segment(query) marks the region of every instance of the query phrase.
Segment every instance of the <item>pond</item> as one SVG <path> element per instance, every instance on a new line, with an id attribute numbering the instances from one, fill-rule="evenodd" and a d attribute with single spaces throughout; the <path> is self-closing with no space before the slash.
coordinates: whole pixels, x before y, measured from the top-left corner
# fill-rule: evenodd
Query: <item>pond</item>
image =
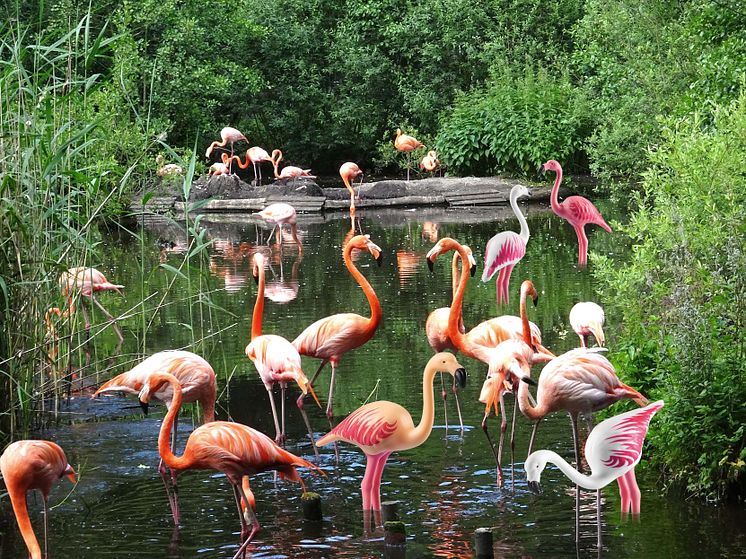
<path id="1" fill-rule="evenodd" d="M 580 543 L 574 543 L 574 489 L 562 473 L 550 466 L 543 475 L 544 495 L 529 493 L 522 468 L 531 424 L 519 414 L 514 485 L 505 453 L 507 481 L 503 489 L 496 488 L 494 459 L 479 426 L 484 408 L 477 400 L 487 366 L 459 355 L 470 376 L 461 398 L 466 430 L 461 434 L 452 395 L 447 400 L 448 423 L 436 388 L 435 425 L 430 438 L 418 448 L 392 455 L 383 474 L 382 500 L 398 499 L 407 529 L 406 557 L 472 557 L 474 529 L 494 526 L 497 557 L 729 557 L 746 553 L 746 515 L 742 507 L 708 506 L 662 493 L 661 481 L 641 463 L 637 470 L 642 494 L 642 516 L 638 519 L 622 519 L 616 483 L 603 490 L 602 550 L 596 551 L 595 493 L 583 492 Z M 101 331 L 91 342 L 92 353 L 77 364 L 82 380 L 99 383 L 157 350 L 186 348 L 210 360 L 219 378 L 218 416 L 247 424 L 272 436 L 274 429 L 266 392 L 245 353 L 256 289 L 250 275 L 251 254 L 270 232 L 250 216 L 203 219 L 212 246 L 183 268 L 186 246 L 181 225 L 150 221 L 139 239 L 125 233 L 107 241 L 106 262 L 97 266 L 112 280 L 126 285 L 126 300 L 109 293 L 98 298 L 117 315 L 128 313 L 121 323 L 126 342 L 118 349 L 112 328 Z M 145 557 L 156 558 L 231 557 L 237 550 L 239 526 L 231 490 L 223 475 L 208 471 L 186 472 L 180 476 L 182 527 L 174 530 L 158 471 L 157 439 L 162 407 L 143 420 L 135 399 L 113 398 L 90 401 L 87 391 L 71 398 L 70 418 L 99 418 L 65 423 L 42 434 L 60 444 L 81 476 L 74 492 L 66 481 L 58 483 L 51 496 L 50 543 L 53 558 Z M 371 342 L 343 357 L 338 372 L 334 406 L 337 422 L 370 398 L 392 400 L 406 407 L 417 421 L 422 410 L 421 373 L 432 353 L 424 334 L 424 322 L 430 310 L 450 304 L 450 257 L 440 259 L 431 274 L 423 257 L 438 237 L 451 236 L 471 246 L 481 267 L 486 241 L 499 230 L 519 228 L 507 207 L 453 210 L 420 208 L 407 211 L 359 211 L 360 229 L 383 249 L 384 261 L 380 268 L 364 253 L 356 261 L 382 301 L 384 319 Z M 365 467 L 365 456 L 354 446 L 340 443 L 338 459 L 332 447 L 323 448 L 316 458 L 294 402 L 298 388 L 290 387 L 287 397 L 287 449 L 323 467 L 326 478 L 300 470 L 309 488 L 323 496 L 324 520 L 319 526 L 302 521 L 299 486 L 265 473 L 252 478 L 261 529 L 247 557 L 385 557 L 382 531 L 364 526 L 359 487 Z M 292 339 L 314 320 L 338 312 L 368 313 L 367 301 L 342 264 L 341 246 L 352 225 L 345 214 L 299 216 L 299 227 L 305 248 L 301 259 L 291 243 L 280 249 L 272 243 L 268 280 L 275 289 L 265 305 L 264 331 Z M 526 256 L 513 270 L 510 303 L 499 312 L 517 314 L 520 280 L 531 278 L 542 296 L 529 317 L 542 329 L 544 345 L 560 354 L 579 343 L 568 322 L 569 308 L 579 300 L 597 300 L 590 271 L 577 268 L 577 243 L 573 230 L 543 206 L 527 206 L 531 235 Z M 494 280 L 484 285 L 476 277 L 469 282 L 463 317 L 468 328 L 497 314 Z M 569 459 L 573 453 L 568 415 L 556 413 L 543 420 L 535 448 L 551 448 Z M 615 236 L 590 226 L 590 250 L 623 259 L 626 249 Z M 1 557 L 25 557 L 24 545 L 13 524 L 4 523 Z M 327 416 L 308 399 L 306 405 L 316 438 L 330 430 Z M 30 498 L 32 517 L 40 535 L 42 527 L 39 498 Z M 325 404 L 330 373 L 325 369 L 315 386 Z M 180 424 L 179 449 L 183 448 L 190 426 L 188 407 Z M 622 217 L 609 203 L 598 204 L 609 222 Z M 613 350 L 615 316 L 607 316 L 607 343 Z M 319 362 L 304 357 L 303 368 L 310 377 Z M 496 437 L 499 425 L 493 416 L 489 426 Z"/>

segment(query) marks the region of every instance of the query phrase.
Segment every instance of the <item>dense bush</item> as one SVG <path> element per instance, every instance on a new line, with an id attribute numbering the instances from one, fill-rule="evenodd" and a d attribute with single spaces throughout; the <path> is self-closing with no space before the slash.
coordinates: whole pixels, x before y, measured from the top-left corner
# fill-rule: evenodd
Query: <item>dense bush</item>
<path id="1" fill-rule="evenodd" d="M 616 360 L 630 382 L 667 402 L 648 438 L 655 448 L 648 456 L 667 472 L 669 482 L 682 484 L 692 493 L 716 497 L 743 492 L 746 482 L 746 313 L 746 179 L 740 162 L 746 160 L 746 90 L 736 104 L 714 109 L 711 127 L 696 115 L 663 128 L 661 144 L 649 154 L 650 169 L 645 172 L 640 204 L 624 232 L 634 241 L 633 258 L 623 267 L 602 256 L 595 259 L 595 277 L 603 284 L 608 300 L 623 317 L 622 345 L 626 349 Z"/>

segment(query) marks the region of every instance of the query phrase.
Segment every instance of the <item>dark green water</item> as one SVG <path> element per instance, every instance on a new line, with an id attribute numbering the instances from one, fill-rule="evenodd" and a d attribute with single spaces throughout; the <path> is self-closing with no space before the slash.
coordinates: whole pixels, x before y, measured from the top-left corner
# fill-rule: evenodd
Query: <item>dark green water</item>
<path id="1" fill-rule="evenodd" d="M 442 403 L 436 398 L 436 424 L 428 441 L 418 448 L 391 456 L 383 476 L 382 499 L 400 499 L 408 534 L 406 557 L 472 557 L 472 532 L 479 527 L 496 527 L 495 550 L 498 557 L 732 557 L 746 554 L 746 515 L 743 508 L 712 506 L 663 495 L 659 480 L 641 464 L 637 470 L 643 497 L 640 519 L 621 519 L 616 484 L 603 491 L 603 550 L 596 551 L 595 494 L 583 495 L 580 545 L 574 543 L 573 487 L 558 469 L 546 469 L 542 497 L 528 493 L 522 468 L 530 425 L 519 416 L 514 487 L 495 488 L 494 461 L 479 425 L 484 407 L 476 401 L 487 366 L 463 357 L 471 378 L 461 398 L 467 432 L 460 436 L 453 397 L 448 400 L 449 429 L 445 429 Z M 257 244 L 257 227 L 250 217 L 204 223 L 214 244 L 208 257 L 184 270 L 185 279 L 159 267 L 161 261 L 178 268 L 184 258 L 184 241 L 177 225 L 151 224 L 142 243 L 125 236 L 108 241 L 106 263 L 96 264 L 112 280 L 126 284 L 126 301 L 108 294 L 99 299 L 118 315 L 133 308 L 133 316 L 122 321 L 126 341 L 118 351 L 111 329 L 94 338 L 89 364 L 77 363 L 85 380 L 103 380 L 126 369 L 144 354 L 183 347 L 204 355 L 219 375 L 219 414 L 273 434 L 272 418 L 263 384 L 245 354 L 256 287 L 250 277 L 250 256 Z M 141 418 L 135 401 L 115 398 L 94 402 L 77 395 L 70 404 L 74 419 L 98 414 L 100 421 L 77 421 L 42 434 L 60 444 L 80 474 L 80 483 L 64 502 L 52 510 L 50 543 L 53 557 L 78 559 L 108 557 L 178 558 L 231 557 L 237 549 L 239 525 L 230 488 L 222 475 L 207 471 L 180 475 L 182 527 L 174 531 L 164 492 L 156 470 L 159 417 Z M 481 269 L 485 243 L 496 231 L 519 227 L 506 208 L 472 210 L 360 211 L 361 227 L 384 251 L 384 265 L 379 268 L 364 254 L 357 261 L 381 299 L 385 318 L 371 342 L 342 358 L 334 405 L 339 420 L 369 398 L 394 400 L 408 408 L 417 421 L 422 407 L 421 372 L 432 353 L 423 332 L 427 312 L 448 304 L 450 295 L 450 257 L 439 260 L 434 274 L 429 273 L 423 256 L 434 243 L 425 233 L 424 222 L 438 223 L 438 236 L 451 236 L 472 246 Z M 301 472 L 311 490 L 321 492 L 326 520 L 319 526 L 305 524 L 300 513 L 300 487 L 289 482 L 275 482 L 272 473 L 255 476 L 252 482 L 262 529 L 247 557 L 384 557 L 382 533 L 364 528 L 359 487 L 366 462 L 359 449 L 341 443 L 338 463 L 332 448 L 324 448 L 316 459 L 293 401 L 298 393 L 291 388 L 287 400 L 289 450 L 317 462 L 328 474 L 327 479 Z M 340 247 L 350 228 L 350 220 L 334 214 L 298 220 L 306 250 L 300 263 L 292 246 L 274 252 L 268 278 L 282 304 L 266 301 L 264 331 L 292 339 L 317 318 L 339 312 L 369 312 L 364 296 L 343 267 Z M 570 226 L 546 210 L 532 205 L 528 210 L 531 236 L 526 256 L 512 273 L 510 306 L 500 311 L 517 314 L 519 281 L 530 277 L 541 294 L 538 307 L 529 311 L 543 332 L 544 344 L 560 354 L 578 344 L 566 315 L 577 300 L 596 300 L 590 271 L 577 269 L 577 242 Z M 494 281 L 484 285 L 472 279 L 464 302 L 467 328 L 497 314 Z M 538 433 L 537 448 L 550 448 L 569 458 L 572 454 L 569 420 L 563 413 L 547 417 Z M 5 514 L 0 558 L 26 557 L 23 544 L 9 515 Z M 622 259 L 626 250 L 615 236 L 591 227 L 590 249 Z M 330 429 L 323 411 L 310 405 L 306 406 L 317 436 Z M 64 480 L 52 491 L 51 504 L 61 503 L 72 487 Z M 32 517 L 41 534 L 40 502 L 30 497 Z M 607 315 L 608 345 L 614 350 L 614 317 Z M 324 402 L 329 377 L 328 369 L 316 385 Z M 172 240 L 177 246 L 161 253 L 157 239 Z M 611 206 L 599 204 L 607 219 L 620 218 Z M 190 424 L 188 416 L 182 420 L 181 448 Z M 309 377 L 318 362 L 303 358 Z"/>

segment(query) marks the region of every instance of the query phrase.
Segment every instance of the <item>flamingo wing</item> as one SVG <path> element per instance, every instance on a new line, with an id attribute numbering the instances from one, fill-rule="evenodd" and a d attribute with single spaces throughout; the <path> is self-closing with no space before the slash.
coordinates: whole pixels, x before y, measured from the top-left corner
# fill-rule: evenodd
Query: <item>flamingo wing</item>
<path id="1" fill-rule="evenodd" d="M 514 265 L 522 259 L 526 251 L 526 242 L 516 233 L 512 231 L 504 231 L 492 237 L 487 243 L 482 281 L 485 282 L 489 281 L 497 271 L 507 266 Z"/>
<path id="2" fill-rule="evenodd" d="M 392 402 L 373 402 L 359 408 L 347 417 L 326 435 L 317 441 L 317 446 L 322 446 L 336 440 L 342 440 L 363 447 L 373 447 L 383 442 L 395 432 L 399 421 L 395 414 L 389 413 Z"/>
<path id="3" fill-rule="evenodd" d="M 263 335 L 253 339 L 246 349 L 247 356 L 252 361 L 265 382 L 271 382 L 279 380 L 275 376 L 287 373 L 296 373 L 301 370 L 301 360 L 297 349 L 283 337 L 275 335 Z"/>
<path id="4" fill-rule="evenodd" d="M 603 469 L 610 469 L 618 472 L 617 478 L 632 468 L 640 461 L 643 443 L 646 436 L 651 418 L 663 407 L 664 402 L 660 400 L 645 407 L 626 412 L 605 420 L 596 426 L 588 437 L 585 448 L 585 456 L 592 470 Z"/>
<path id="5" fill-rule="evenodd" d="M 341 313 L 320 319 L 310 325 L 292 342 L 299 353 L 323 359 L 329 359 L 340 355 L 365 343 L 366 339 L 362 339 L 359 334 L 363 329 L 368 319 L 354 313 Z"/>
<path id="6" fill-rule="evenodd" d="M 567 207 L 575 222 L 580 223 L 592 223 L 600 226 L 609 232 L 612 231 L 598 210 L 591 201 L 581 196 L 570 196 L 564 201 L 562 205 Z"/>
<path id="7" fill-rule="evenodd" d="M 285 203 L 274 203 L 263 209 L 259 214 L 265 220 L 276 223 L 286 221 L 296 216 L 296 211 L 294 207 Z"/>

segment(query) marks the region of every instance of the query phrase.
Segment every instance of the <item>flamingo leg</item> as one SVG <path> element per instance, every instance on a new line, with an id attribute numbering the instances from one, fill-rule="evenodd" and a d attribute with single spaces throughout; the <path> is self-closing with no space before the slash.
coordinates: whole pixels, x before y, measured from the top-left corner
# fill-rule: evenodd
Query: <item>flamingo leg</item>
<path id="1" fill-rule="evenodd" d="M 278 224 L 275 224 L 267 240 L 267 246 L 269 246 L 271 240 L 278 226 Z"/>
<path id="2" fill-rule="evenodd" d="M 312 388 L 313 384 L 323 368 L 329 361 L 327 360 L 323 360 L 311 379 L 308 383 L 308 386 Z M 302 409 L 304 401 L 305 394 L 301 393 L 301 394 L 297 400 L 297 406 Z"/>
<path id="3" fill-rule="evenodd" d="M 629 488 L 627 482 L 626 474 L 625 474 L 617 478 L 617 481 L 619 489 L 621 505 L 621 512 L 623 516 L 626 516 L 629 512 L 631 501 L 630 503 Z"/>
<path id="4" fill-rule="evenodd" d="M 574 453 L 575 453 L 576 468 L 579 473 L 582 473 L 582 468 L 579 453 L 580 455 L 579 446 L 579 436 L 577 420 L 577 414 L 570 414 L 573 434 Z M 576 543 L 579 543 L 579 525 L 580 503 L 580 495 L 579 486 L 575 485 L 575 535 Z"/>
<path id="5" fill-rule="evenodd" d="M 273 385 L 266 386 L 268 397 L 270 402 L 276 431 L 275 441 L 280 445 L 282 438 L 282 433 L 279 422 L 275 403 L 273 393 Z"/>
<path id="6" fill-rule="evenodd" d="M 47 497 L 43 496 L 44 512 L 44 559 L 48 559 L 49 555 L 48 554 L 48 520 L 49 510 Z"/>
<path id="7" fill-rule="evenodd" d="M 375 469 L 375 463 L 377 459 L 377 455 L 367 455 L 366 469 L 361 484 L 362 506 L 364 511 L 367 511 L 371 510 L 370 495 L 370 491 L 373 473 Z"/>
<path id="8" fill-rule="evenodd" d="M 283 444 L 286 439 L 285 428 L 285 395 L 286 387 L 285 383 L 281 383 L 281 432 Z"/>
<path id="9" fill-rule="evenodd" d="M 371 499 L 371 506 L 374 511 L 381 511 L 381 500 L 380 489 L 382 476 L 387 460 L 391 453 L 392 452 L 385 452 L 378 455 L 378 459 L 376 463 L 373 478 L 373 484 L 371 488 L 370 501 Z"/>
<path id="10" fill-rule="evenodd" d="M 597 521 L 597 548 L 601 549 L 602 545 L 601 506 L 601 490 L 600 488 L 596 490 L 596 499 Z"/>
<path id="11" fill-rule="evenodd" d="M 517 413 L 518 403 L 517 396 L 514 392 L 514 402 L 512 419 L 510 439 L 511 468 L 511 488 L 514 489 L 515 483 L 515 429 Z"/>
<path id="12" fill-rule="evenodd" d="M 257 166 L 258 168 L 257 162 L 253 161 L 252 162 L 254 173 L 254 184 L 258 186 L 259 184 L 257 181 L 258 177 L 257 172 Z"/>
<path id="13" fill-rule="evenodd" d="M 487 415 L 485 415 L 481 425 L 489 444 L 493 454 L 496 463 L 497 479 L 497 487 L 501 486 L 502 480 L 502 472 L 500 463 L 499 458 L 492 440 L 489 434 L 488 426 L 487 421 Z"/>
<path id="14" fill-rule="evenodd" d="M 447 405 L 447 393 L 445 389 L 443 379 L 442 372 L 439 373 L 441 385 L 441 392 L 443 401 L 444 409 L 444 413 L 445 431 L 447 437 L 448 426 Z"/>
<path id="15" fill-rule="evenodd" d="M 327 407 L 326 412 L 327 417 L 331 420 L 333 416 L 333 392 L 335 383 L 336 369 L 335 361 L 331 361 L 331 367 L 332 371 L 331 376 Z"/>
<path id="16" fill-rule="evenodd" d="M 124 338 L 120 328 L 119 327 L 116 322 L 116 320 L 103 306 L 100 302 L 99 302 L 92 296 L 91 298 L 94 304 L 99 307 L 100 310 L 109 318 L 114 329 L 118 337 L 120 342 L 122 342 Z"/>
<path id="17" fill-rule="evenodd" d="M 249 531 L 247 523 L 244 514 L 244 510 L 241 504 L 241 499 L 235 484 L 231 483 L 231 485 L 234 494 L 234 498 L 237 508 L 241 526 L 241 541 L 247 536 Z"/>
<path id="18" fill-rule="evenodd" d="M 634 515 L 639 515 L 641 506 L 641 494 L 636 479 L 634 467 L 623 476 L 628 490 L 628 497 L 629 511 Z"/>
<path id="19" fill-rule="evenodd" d="M 244 554 L 247 547 L 261 527 L 251 505 L 244 492 L 240 484 L 234 484 L 234 486 L 238 491 L 246 506 L 245 510 L 249 517 L 251 526 L 251 530 L 248 536 L 232 559 L 235 559 Z"/>
<path id="20" fill-rule="evenodd" d="M 498 447 L 498 461 L 500 465 L 502 458 L 502 453 L 505 433 L 507 429 L 507 421 L 505 417 L 505 411 L 504 395 L 505 394 L 501 393 L 500 398 L 500 407 L 502 411 L 500 415 L 501 422 L 500 427 L 500 435 Z M 501 466 L 498 471 L 499 473 L 499 486 L 502 487 L 503 483 L 502 468 L 501 470 Z"/>
<path id="21" fill-rule="evenodd" d="M 578 245 L 579 249 L 578 254 L 578 265 L 582 267 L 587 265 L 587 256 L 588 240 L 586 234 L 584 230 L 584 224 L 579 224 L 574 226 L 575 231 L 578 239 Z"/>

